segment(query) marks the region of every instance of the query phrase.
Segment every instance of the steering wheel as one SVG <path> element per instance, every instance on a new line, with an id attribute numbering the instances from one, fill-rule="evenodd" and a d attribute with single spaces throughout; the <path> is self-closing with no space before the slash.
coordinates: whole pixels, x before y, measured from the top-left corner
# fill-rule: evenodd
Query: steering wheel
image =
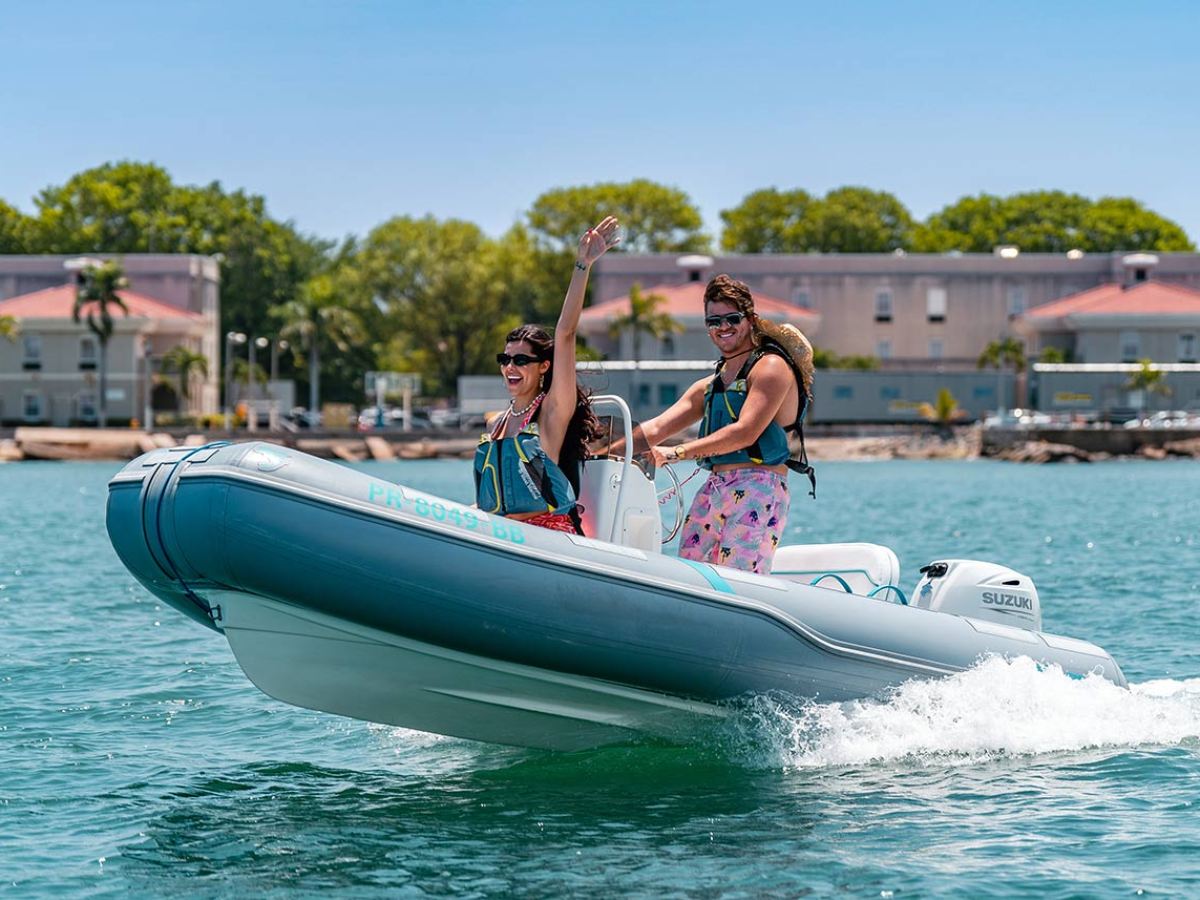
<path id="1" fill-rule="evenodd" d="M 673 503 L 675 510 L 674 522 L 668 532 L 665 532 L 661 542 L 664 545 L 671 542 L 678 534 L 684 521 L 685 513 L 682 486 L 681 482 L 672 465 L 664 462 L 658 469 L 666 473 L 672 482 L 672 486 L 657 494 L 659 506 L 669 503 Z"/>

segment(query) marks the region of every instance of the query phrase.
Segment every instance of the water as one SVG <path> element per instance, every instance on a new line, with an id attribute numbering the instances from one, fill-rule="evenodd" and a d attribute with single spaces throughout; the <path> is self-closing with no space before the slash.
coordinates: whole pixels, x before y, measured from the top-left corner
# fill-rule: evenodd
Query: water
<path id="1" fill-rule="evenodd" d="M 1127 692 L 1095 678 L 1077 681 L 1022 661 L 991 661 L 952 679 L 906 684 L 885 700 L 821 706 L 782 697 L 753 698 L 700 746 L 631 746 L 564 755 L 482 745 L 348 720 L 280 705 L 256 691 L 242 675 L 223 640 L 165 607 L 135 584 L 116 559 L 103 532 L 105 486 L 113 465 L 24 463 L 0 467 L 4 524 L 0 539 L 0 885 L 14 896 L 255 896 L 336 891 L 339 896 L 681 896 L 1100 896 L 1200 894 L 1200 464 L 1180 462 L 1027 468 L 989 462 L 822 464 L 819 502 L 796 492 L 788 541 L 876 541 L 896 548 L 910 588 L 922 563 L 946 555 L 999 560 L 1033 576 L 1043 599 L 1046 629 L 1093 640 L 1113 653 L 1133 685 Z M 376 463 L 364 469 L 457 499 L 470 499 L 465 462 Z"/>

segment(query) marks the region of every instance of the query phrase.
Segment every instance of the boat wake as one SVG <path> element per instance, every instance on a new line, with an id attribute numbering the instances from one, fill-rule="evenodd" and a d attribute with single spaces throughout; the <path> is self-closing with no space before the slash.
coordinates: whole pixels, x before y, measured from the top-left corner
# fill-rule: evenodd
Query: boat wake
<path id="1" fill-rule="evenodd" d="M 1200 740 L 1200 679 L 1147 681 L 1124 689 L 1097 675 L 1075 679 L 1056 667 L 1044 667 L 1027 658 L 990 658 L 962 674 L 938 680 L 911 681 L 897 687 L 884 698 L 825 704 L 771 694 L 753 698 L 740 705 L 722 733 L 732 757 L 755 767 L 798 769 L 852 766 L 903 759 L 940 765 L 972 762 L 984 757 L 1033 755 L 1104 748 L 1193 744 Z"/>

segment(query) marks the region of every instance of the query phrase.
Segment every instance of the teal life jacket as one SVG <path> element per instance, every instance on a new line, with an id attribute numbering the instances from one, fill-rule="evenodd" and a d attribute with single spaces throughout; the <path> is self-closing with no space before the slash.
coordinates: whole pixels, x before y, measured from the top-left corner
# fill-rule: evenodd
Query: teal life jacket
<path id="1" fill-rule="evenodd" d="M 528 422 L 517 435 L 507 438 L 497 438 L 491 433 L 483 434 L 473 459 L 477 506 L 484 512 L 501 515 L 547 512 L 575 516 L 576 493 L 562 469 L 548 457 L 541 445 L 536 422 Z"/>
<path id="2" fill-rule="evenodd" d="M 721 376 L 725 360 L 718 360 L 712 380 L 705 389 L 704 410 L 698 434 L 701 438 L 737 421 L 748 394 L 748 377 L 754 365 L 769 352 L 780 356 L 787 362 L 795 377 L 799 393 L 798 413 L 795 422 L 785 429 L 772 419 L 760 436 L 746 448 L 702 459 L 698 463 L 709 470 L 715 465 L 734 463 L 746 463 L 770 466 L 784 464 L 790 469 L 807 476 L 811 485 L 810 495 L 815 498 L 815 472 L 808 461 L 804 444 L 803 425 L 811 400 L 800 373 L 786 351 L 767 338 L 761 346 L 752 352 L 733 381 L 727 386 Z M 799 452 L 793 456 L 788 439 L 789 432 L 798 436 Z"/>

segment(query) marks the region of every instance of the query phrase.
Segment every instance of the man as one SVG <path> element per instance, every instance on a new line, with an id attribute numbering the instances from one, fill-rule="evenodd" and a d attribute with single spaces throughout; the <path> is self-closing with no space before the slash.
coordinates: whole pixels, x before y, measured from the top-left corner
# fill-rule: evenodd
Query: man
<path id="1" fill-rule="evenodd" d="M 798 432 L 811 397 L 812 351 L 806 338 L 793 326 L 778 326 L 756 316 L 749 287 L 725 275 L 718 275 L 707 285 L 704 297 L 705 321 L 710 337 L 721 354 L 714 376 L 696 381 L 673 406 L 641 426 L 656 464 L 694 459 L 711 473 L 693 501 L 682 529 L 680 557 L 768 574 L 786 523 L 789 507 L 787 476 L 789 467 L 813 477 L 802 452 L 799 460 L 792 460 L 786 432 Z M 699 438 L 667 449 L 661 442 L 699 421 Z"/>

